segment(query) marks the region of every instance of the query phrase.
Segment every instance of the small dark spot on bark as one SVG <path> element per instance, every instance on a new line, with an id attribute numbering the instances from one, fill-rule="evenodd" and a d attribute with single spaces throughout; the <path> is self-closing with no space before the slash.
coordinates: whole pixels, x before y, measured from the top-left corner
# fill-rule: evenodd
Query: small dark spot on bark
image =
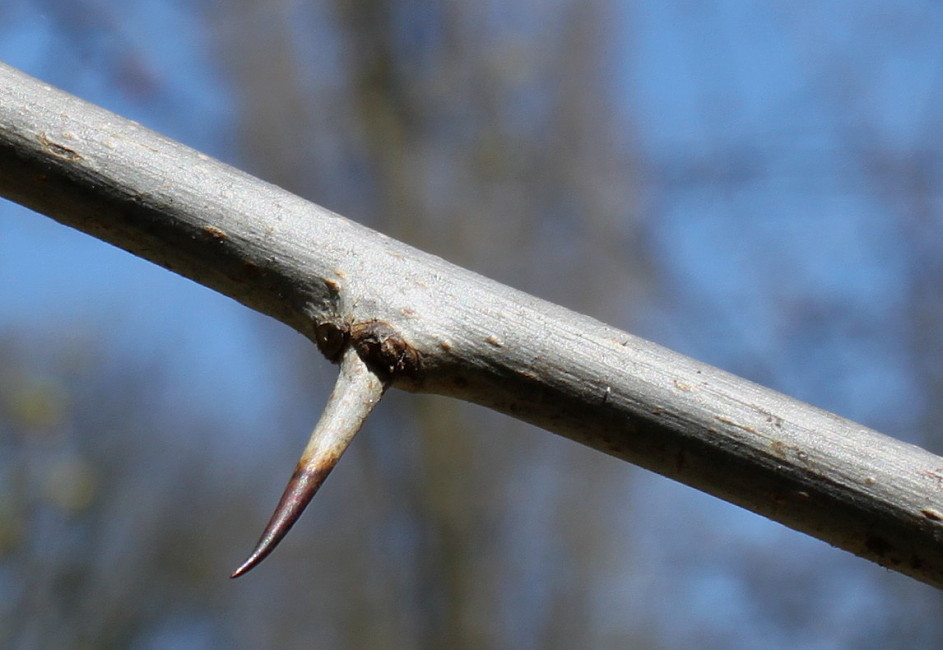
<path id="1" fill-rule="evenodd" d="M 892 546 L 888 541 L 881 537 L 876 535 L 869 535 L 865 540 L 865 547 L 879 558 L 884 558 L 886 554 L 892 550 Z"/>
<path id="2" fill-rule="evenodd" d="M 329 293 L 335 298 L 340 294 L 341 290 L 341 284 L 334 280 L 329 278 L 324 278 L 323 282 Z"/>
<path id="3" fill-rule="evenodd" d="M 779 440 L 774 440 L 770 445 L 770 451 L 777 456 L 783 458 L 787 455 L 788 448 L 785 443 Z"/>
<path id="4" fill-rule="evenodd" d="M 421 361 L 419 353 L 394 329 L 386 322 L 374 320 L 352 325 L 350 333 L 351 340 L 359 356 L 378 374 L 390 378 L 401 376 L 416 378 L 421 369 Z"/>
<path id="5" fill-rule="evenodd" d="M 346 328 L 331 322 L 324 322 L 317 325 L 315 331 L 317 344 L 322 353 L 332 362 L 337 362 L 340 358 L 341 354 L 347 343 L 349 334 Z"/>
<path id="6" fill-rule="evenodd" d="M 259 267 L 253 262 L 245 259 L 242 264 L 242 275 L 246 281 L 252 281 L 258 278 L 261 274 Z"/>
<path id="7" fill-rule="evenodd" d="M 74 161 L 84 159 L 79 153 L 72 149 L 61 144 L 51 141 L 45 133 L 39 133 L 39 140 L 41 144 L 51 155 L 64 160 Z"/>
<path id="8" fill-rule="evenodd" d="M 927 519 L 935 521 L 943 521 L 943 514 L 936 510 L 932 508 L 925 508 L 921 510 L 921 514 Z"/>
<path id="9" fill-rule="evenodd" d="M 539 375 L 532 370 L 527 368 L 524 368 L 517 373 L 519 376 L 528 381 L 539 381 Z"/>

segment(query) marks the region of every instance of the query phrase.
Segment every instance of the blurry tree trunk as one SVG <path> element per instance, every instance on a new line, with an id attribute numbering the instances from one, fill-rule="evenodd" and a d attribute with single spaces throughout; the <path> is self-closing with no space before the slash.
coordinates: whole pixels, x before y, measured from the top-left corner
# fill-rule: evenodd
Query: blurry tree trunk
<path id="1" fill-rule="evenodd" d="M 379 322 L 391 333 L 364 358 L 390 375 L 391 384 L 407 390 L 436 393 L 479 403 L 716 495 L 928 583 L 943 587 L 943 459 L 595 321 L 486 279 L 379 234 L 4 66 L 0 68 L 0 191 L 12 199 L 202 283 L 286 323 L 317 343 L 328 356 L 337 356 L 339 346 L 364 343 L 358 332 Z"/>

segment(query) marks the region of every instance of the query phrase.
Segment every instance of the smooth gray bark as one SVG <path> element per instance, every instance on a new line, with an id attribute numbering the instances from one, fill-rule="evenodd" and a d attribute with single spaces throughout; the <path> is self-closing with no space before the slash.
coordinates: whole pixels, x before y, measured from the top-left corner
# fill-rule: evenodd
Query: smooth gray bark
<path id="1" fill-rule="evenodd" d="M 396 387 L 446 395 L 479 403 L 680 481 L 937 587 L 943 585 L 943 458 L 468 271 L 375 232 L 5 66 L 0 66 L 0 194 L 195 280 L 282 321 L 312 339 L 335 362 L 349 346 Z"/>

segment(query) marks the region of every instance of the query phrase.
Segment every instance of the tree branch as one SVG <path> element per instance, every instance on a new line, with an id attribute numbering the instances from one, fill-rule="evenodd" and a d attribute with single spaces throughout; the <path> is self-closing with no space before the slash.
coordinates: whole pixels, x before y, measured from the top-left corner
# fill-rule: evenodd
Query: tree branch
<path id="1" fill-rule="evenodd" d="M 937 587 L 943 585 L 943 458 L 683 356 L 588 318 L 509 288 L 390 239 L 110 113 L 47 86 L 8 67 L 0 66 L 0 193 L 35 210 L 162 265 L 282 321 L 309 337 L 334 362 L 351 348 L 384 382 L 408 390 L 438 393 L 482 404 L 700 489 Z"/>

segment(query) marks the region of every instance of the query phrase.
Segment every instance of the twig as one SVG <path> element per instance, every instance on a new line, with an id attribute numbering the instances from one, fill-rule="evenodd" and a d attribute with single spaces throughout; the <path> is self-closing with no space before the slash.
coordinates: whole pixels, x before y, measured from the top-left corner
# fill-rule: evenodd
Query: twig
<path id="1" fill-rule="evenodd" d="M 400 243 L 0 64 L 0 194 L 180 273 L 287 323 L 316 342 L 332 361 L 349 345 L 388 384 L 409 390 L 439 393 L 479 403 L 698 488 L 937 587 L 943 586 L 943 458 L 701 363 L 586 317 L 514 290 Z"/>

